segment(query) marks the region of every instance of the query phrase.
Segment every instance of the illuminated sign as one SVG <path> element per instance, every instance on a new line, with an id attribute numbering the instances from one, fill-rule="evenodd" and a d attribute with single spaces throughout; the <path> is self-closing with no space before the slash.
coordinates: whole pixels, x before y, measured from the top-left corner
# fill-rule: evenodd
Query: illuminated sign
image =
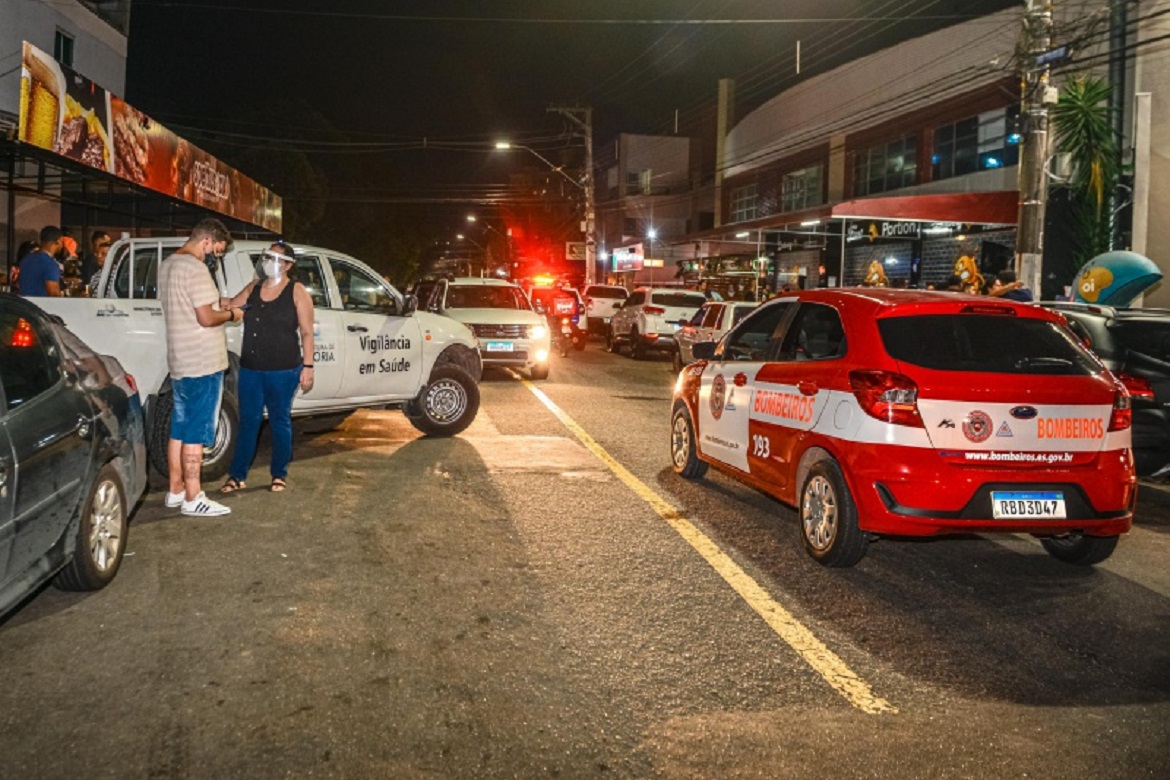
<path id="1" fill-rule="evenodd" d="M 616 247 L 612 252 L 613 271 L 620 272 L 641 270 L 643 266 L 644 255 L 643 244 L 639 243 L 628 247 Z"/>
<path id="2" fill-rule="evenodd" d="M 25 41 L 23 47 L 18 140 L 161 193 L 276 232 L 282 231 L 282 201 L 276 194 L 178 136 L 121 99 Z"/>

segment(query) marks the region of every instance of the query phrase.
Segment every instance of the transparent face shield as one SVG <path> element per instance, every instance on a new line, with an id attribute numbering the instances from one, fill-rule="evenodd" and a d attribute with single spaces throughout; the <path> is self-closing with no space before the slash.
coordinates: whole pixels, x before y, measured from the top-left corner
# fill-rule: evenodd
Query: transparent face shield
<path id="1" fill-rule="evenodd" d="M 260 258 L 257 265 L 257 272 L 263 278 L 269 279 L 276 283 L 281 282 L 285 277 L 284 265 L 293 261 L 289 256 L 273 249 L 265 249 Z"/>

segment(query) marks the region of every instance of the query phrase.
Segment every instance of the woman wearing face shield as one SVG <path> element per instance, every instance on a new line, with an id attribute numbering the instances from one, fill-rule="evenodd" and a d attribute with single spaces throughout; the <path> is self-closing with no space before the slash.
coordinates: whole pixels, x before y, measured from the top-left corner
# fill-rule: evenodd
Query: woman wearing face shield
<path id="1" fill-rule="evenodd" d="M 244 308 L 244 330 L 238 384 L 240 431 L 228 479 L 221 488 L 221 493 L 230 493 L 245 488 L 247 473 L 255 456 L 261 423 L 266 408 L 272 436 L 271 492 L 282 492 L 287 486 L 287 473 L 292 454 L 291 404 L 298 387 L 307 392 L 313 384 L 313 305 L 305 286 L 289 278 L 295 262 L 292 246 L 278 241 L 263 253 L 259 266 L 260 278 L 252 282 L 231 300 L 231 305 Z"/>

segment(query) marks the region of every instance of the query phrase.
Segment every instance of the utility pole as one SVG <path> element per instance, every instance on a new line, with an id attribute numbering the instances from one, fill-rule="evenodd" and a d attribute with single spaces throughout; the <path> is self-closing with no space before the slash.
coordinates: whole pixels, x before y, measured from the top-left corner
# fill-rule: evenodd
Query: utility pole
<path id="1" fill-rule="evenodd" d="M 1021 114 L 1024 124 L 1024 136 L 1019 163 L 1019 202 L 1016 265 L 1018 275 L 1039 297 L 1041 293 L 1044 226 L 1048 187 L 1047 168 L 1049 153 L 1049 106 L 1056 102 L 1056 89 L 1050 84 L 1051 71 L 1046 54 L 1050 51 L 1053 19 L 1053 0 L 1026 0 L 1026 10 L 1024 15 Z"/>
<path id="2" fill-rule="evenodd" d="M 585 237 L 586 284 L 594 284 L 596 280 L 596 245 L 595 200 L 593 166 L 591 107 L 563 107 L 555 106 L 548 109 L 566 117 L 582 130 L 586 152 L 585 169 L 582 184 L 585 199 L 583 232 Z"/>
<path id="3" fill-rule="evenodd" d="M 1128 18 L 1126 0 L 1111 0 L 1111 18 L 1109 76 L 1111 90 L 1110 97 L 1110 107 L 1112 114 L 1113 136 L 1117 158 L 1113 161 L 1119 173 L 1122 169 L 1125 152 L 1125 107 L 1127 86 L 1126 81 L 1126 54 Z M 1107 206 L 1110 214 L 1109 227 L 1109 250 L 1119 246 L 1119 238 L 1127 226 L 1120 224 L 1119 213 L 1125 200 L 1122 190 L 1122 178 L 1119 174 L 1113 193 L 1108 194 Z"/>

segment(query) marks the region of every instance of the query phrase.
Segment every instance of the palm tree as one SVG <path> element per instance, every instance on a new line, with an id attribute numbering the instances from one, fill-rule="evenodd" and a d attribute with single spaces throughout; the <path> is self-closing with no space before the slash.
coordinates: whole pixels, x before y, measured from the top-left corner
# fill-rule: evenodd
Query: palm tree
<path id="1" fill-rule="evenodd" d="M 1068 196 L 1071 206 L 1068 228 L 1074 239 L 1074 256 L 1067 259 L 1074 264 L 1068 270 L 1071 275 L 1091 258 L 1111 249 L 1114 225 L 1113 201 L 1120 171 L 1113 132 L 1110 102 L 1111 86 L 1106 80 L 1091 76 L 1078 76 L 1064 88 L 1051 116 L 1056 153 L 1069 155 L 1072 176 L 1061 186 L 1069 188 Z"/>

